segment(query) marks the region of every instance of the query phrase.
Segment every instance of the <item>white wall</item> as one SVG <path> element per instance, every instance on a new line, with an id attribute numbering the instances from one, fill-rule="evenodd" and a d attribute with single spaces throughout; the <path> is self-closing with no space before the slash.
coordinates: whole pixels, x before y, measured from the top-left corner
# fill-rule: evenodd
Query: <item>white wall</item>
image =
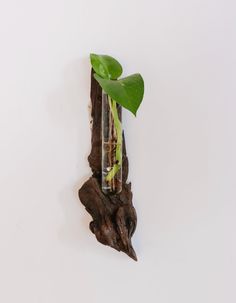
<path id="1" fill-rule="evenodd" d="M 236 5 L 234 0 L 119 0 L 40 0 L 0 0 L 0 7 L 0 199 L 0 302 L 9 303 L 106 303 L 110 302 L 211 303 L 235 303 L 236 255 L 235 233 L 236 189 L 235 91 L 236 67 Z M 135 120 L 128 112 L 124 113 L 124 125 L 130 162 L 130 179 L 133 185 L 134 201 L 139 217 L 138 227 L 133 240 L 139 259 L 137 264 L 124 255 L 98 243 L 88 229 L 90 218 L 78 200 L 77 191 L 90 172 L 86 158 L 90 150 L 89 110 L 90 68 L 88 57 L 90 52 L 110 54 L 122 62 L 126 75 L 138 71 L 144 76 L 146 87 L 145 99 Z"/>

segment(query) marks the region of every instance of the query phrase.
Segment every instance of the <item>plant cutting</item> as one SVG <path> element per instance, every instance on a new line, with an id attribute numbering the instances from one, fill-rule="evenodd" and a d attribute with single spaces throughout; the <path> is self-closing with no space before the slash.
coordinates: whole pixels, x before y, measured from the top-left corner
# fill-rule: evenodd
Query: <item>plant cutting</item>
<path id="1" fill-rule="evenodd" d="M 124 107 L 136 116 L 137 111 L 143 99 L 144 91 L 144 82 L 142 76 L 137 73 L 124 78 L 119 79 L 123 71 L 121 64 L 113 57 L 106 55 L 89 54 L 92 67 L 95 72 L 94 77 L 103 90 L 102 121 L 102 139 L 103 137 L 102 149 L 103 153 L 102 158 L 102 188 L 104 193 L 119 193 L 122 189 L 122 135 L 121 112 L 121 107 Z"/>
<path id="2" fill-rule="evenodd" d="M 122 108 L 126 109 L 136 116 L 137 111 L 142 101 L 144 93 L 144 82 L 141 74 L 133 74 L 129 76 L 120 78 L 123 70 L 121 65 L 115 58 L 105 55 L 90 54 L 90 61 L 92 66 L 91 75 L 91 101 L 92 105 L 91 109 L 92 123 L 91 151 L 88 157 L 89 164 L 92 171 L 92 175 L 82 186 L 79 190 L 79 197 L 81 202 L 93 218 L 89 225 L 90 229 L 100 243 L 107 245 L 117 250 L 125 253 L 134 260 L 138 260 L 136 254 L 131 242 L 131 238 L 136 228 L 137 220 L 136 212 L 132 202 L 132 198 L 131 183 L 127 183 L 129 166 L 126 151 L 125 137 L 122 128 Z"/>

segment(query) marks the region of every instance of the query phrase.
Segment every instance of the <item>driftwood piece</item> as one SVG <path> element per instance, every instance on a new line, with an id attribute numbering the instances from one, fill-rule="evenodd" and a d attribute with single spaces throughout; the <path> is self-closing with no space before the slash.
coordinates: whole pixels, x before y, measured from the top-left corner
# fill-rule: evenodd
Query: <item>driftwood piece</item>
<path id="1" fill-rule="evenodd" d="M 101 163 L 102 149 L 101 126 L 102 94 L 102 90 L 100 86 L 93 76 L 93 70 L 91 76 L 91 94 L 92 110 L 91 114 L 92 118 L 92 127 L 91 152 L 88 159 L 93 174 L 83 185 L 79 191 L 79 197 L 82 203 L 93 218 L 93 220 L 90 224 L 90 229 L 95 235 L 98 241 L 115 249 L 124 252 L 133 259 L 137 261 L 136 254 L 132 246 L 131 239 L 136 227 L 137 219 L 135 208 L 133 207 L 132 200 L 131 183 L 126 183 L 128 174 L 128 159 L 126 153 L 125 139 L 123 134 L 123 145 L 122 190 L 119 194 L 111 195 L 105 195 L 101 189 Z"/>

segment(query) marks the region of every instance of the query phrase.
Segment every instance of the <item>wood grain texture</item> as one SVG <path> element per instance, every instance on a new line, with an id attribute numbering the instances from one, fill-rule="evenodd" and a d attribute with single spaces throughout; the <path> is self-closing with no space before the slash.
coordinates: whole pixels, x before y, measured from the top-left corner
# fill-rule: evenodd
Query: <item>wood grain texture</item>
<path id="1" fill-rule="evenodd" d="M 82 186 L 79 190 L 79 197 L 81 202 L 92 217 L 93 221 L 90 222 L 90 229 L 95 235 L 98 241 L 103 244 L 125 253 L 133 259 L 137 261 L 137 257 L 131 242 L 131 238 L 136 228 L 137 220 L 136 212 L 133 206 L 132 201 L 131 183 L 127 183 L 128 171 L 128 158 L 126 154 L 125 138 L 123 132 L 123 149 L 122 190 L 119 194 L 113 195 L 105 195 L 101 189 L 101 163 L 102 149 L 101 126 L 102 94 L 102 90 L 100 86 L 93 76 L 93 70 L 91 73 L 91 94 L 92 112 L 91 110 L 92 123 L 91 153 L 87 158 L 93 174 Z"/>

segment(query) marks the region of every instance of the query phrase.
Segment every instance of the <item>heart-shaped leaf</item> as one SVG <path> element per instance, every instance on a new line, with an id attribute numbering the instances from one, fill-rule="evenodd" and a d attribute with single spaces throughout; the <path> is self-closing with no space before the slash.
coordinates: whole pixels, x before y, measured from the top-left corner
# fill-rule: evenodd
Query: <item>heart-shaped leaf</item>
<path id="1" fill-rule="evenodd" d="M 106 93 L 114 100 L 122 106 L 132 112 L 136 117 L 136 113 L 142 101 L 144 93 L 144 82 L 142 76 L 139 74 L 134 74 L 122 79 L 114 80 L 104 79 L 97 74 L 93 74 L 95 78 Z"/>
<path id="2" fill-rule="evenodd" d="M 116 79 L 121 76 L 122 72 L 122 67 L 118 61 L 112 57 L 107 55 L 104 55 L 90 54 L 90 58 L 91 64 L 95 72 L 100 76 L 105 79 Z"/>

